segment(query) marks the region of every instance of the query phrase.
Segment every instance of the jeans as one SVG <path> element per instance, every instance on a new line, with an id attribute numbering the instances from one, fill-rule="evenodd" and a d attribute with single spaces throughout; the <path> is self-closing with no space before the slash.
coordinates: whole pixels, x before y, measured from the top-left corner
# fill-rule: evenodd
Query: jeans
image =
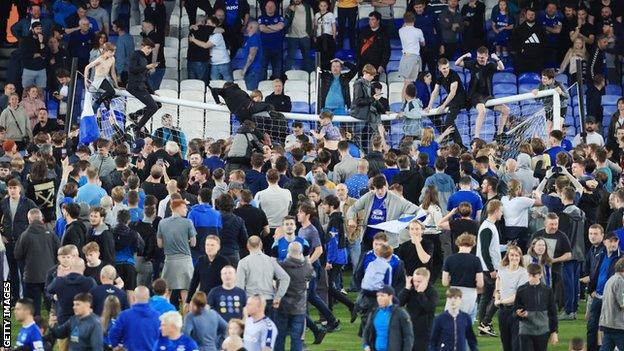
<path id="1" fill-rule="evenodd" d="M 135 130 L 140 130 L 151 118 L 159 109 L 159 104 L 154 101 L 151 95 L 148 90 L 144 87 L 137 87 L 130 85 L 126 90 L 146 106 L 143 109 L 136 112 L 143 115 L 135 127 Z"/>
<path id="2" fill-rule="evenodd" d="M 578 307 L 580 292 L 580 281 L 579 283 L 581 268 L 581 262 L 572 260 L 563 263 L 563 279 L 564 287 L 565 312 L 567 313 L 578 312 Z"/>
<path id="3" fill-rule="evenodd" d="M 352 268 L 352 272 L 355 273 L 360 259 L 361 253 L 361 241 L 352 244 L 348 242 L 348 252 L 351 263 Z M 359 290 L 355 283 L 355 279 L 352 277 L 349 288 L 352 290 Z"/>
<path id="4" fill-rule="evenodd" d="M 613 351 L 616 346 L 620 351 L 624 349 L 624 331 L 620 330 L 613 332 L 616 330 L 604 330 L 603 342 L 600 351 Z"/>
<path id="5" fill-rule="evenodd" d="M 28 283 L 24 282 L 24 297 L 32 299 L 35 308 L 34 312 L 34 316 L 41 316 L 41 308 L 42 298 L 44 291 L 44 283 Z"/>
<path id="6" fill-rule="evenodd" d="M 351 311 L 354 307 L 354 303 L 348 299 L 348 297 L 341 292 L 339 286 L 338 288 L 339 281 L 342 277 L 342 265 L 334 264 L 331 270 L 328 271 L 328 282 L 329 294 L 328 299 L 330 310 L 336 301 L 340 302 L 346 306 Z"/>
<path id="7" fill-rule="evenodd" d="M 164 77 L 165 73 L 165 69 L 163 68 L 156 68 L 154 73 L 151 74 L 148 79 L 148 83 L 152 89 L 152 90 L 156 91 L 156 90 L 160 89 L 160 85 Z"/>
<path id="8" fill-rule="evenodd" d="M 496 311 L 496 308 L 493 303 L 493 296 L 495 288 L 495 279 L 492 279 L 489 272 L 483 272 L 484 280 L 484 286 L 483 291 L 480 298 L 478 309 L 478 318 L 481 323 L 487 324 L 491 323 L 491 321 Z"/>
<path id="9" fill-rule="evenodd" d="M 26 89 L 28 86 L 34 85 L 41 89 L 45 89 L 47 84 L 47 77 L 45 69 L 39 70 L 32 70 L 24 68 L 22 78 L 22 87 Z"/>
<path id="10" fill-rule="evenodd" d="M 523 351 L 546 351 L 548 347 L 548 341 L 551 333 L 547 333 L 542 335 L 519 335 L 519 341 L 520 349 Z"/>
<path id="11" fill-rule="evenodd" d="M 357 27 L 357 23 L 358 7 L 344 8 L 338 7 L 338 11 L 337 22 L 338 28 L 337 45 L 339 48 L 343 48 L 345 32 L 347 34 L 349 41 L 349 48 L 355 51 L 356 47 L 357 49 L 356 35 L 358 31 Z"/>
<path id="12" fill-rule="evenodd" d="M 194 79 L 201 80 L 203 81 L 206 75 L 209 63 L 206 61 L 190 61 L 190 59 L 187 63 L 187 67 L 188 79 Z"/>
<path id="13" fill-rule="evenodd" d="M 309 303 L 316 307 L 321 315 L 328 323 L 333 324 L 336 322 L 336 319 L 325 302 L 321 298 L 317 292 L 317 288 L 318 278 L 316 278 L 320 276 L 320 266 L 315 263 L 314 268 L 316 272 L 316 276 L 309 282 L 307 299 Z"/>
<path id="14" fill-rule="evenodd" d="M 504 351 L 519 351 L 518 324 L 518 319 L 514 316 L 515 312 L 512 306 L 501 306 L 499 313 L 499 323 L 500 335 L 503 348 Z"/>
<path id="15" fill-rule="evenodd" d="M 261 68 L 252 68 L 250 67 L 246 73 L 244 77 L 244 79 L 246 86 L 247 90 L 256 90 L 258 87 L 260 81 L 264 80 L 265 76 L 266 76 L 266 72 L 262 73 Z"/>
<path id="16" fill-rule="evenodd" d="M 269 64 L 270 64 L 272 69 L 272 73 L 271 77 L 275 79 L 279 79 L 283 73 L 282 69 L 283 63 L 283 51 L 281 48 L 275 49 L 271 49 L 265 47 L 263 51 L 262 64 L 262 70 L 267 73 Z"/>
<path id="17" fill-rule="evenodd" d="M 302 338 L 305 328 L 306 314 L 295 315 L 291 315 L 276 311 L 274 314 L 274 320 L 276 327 L 277 325 L 278 333 L 274 349 L 276 351 L 285 351 L 285 346 L 286 336 L 290 335 L 291 340 L 290 345 L 290 351 L 303 351 Z"/>
<path id="18" fill-rule="evenodd" d="M 598 335 L 599 321 L 601 313 L 602 303 L 602 298 L 593 297 L 591 305 L 587 308 L 589 308 L 589 316 L 587 322 L 587 351 L 596 351 L 599 349 L 598 344 Z M 603 341 L 604 344 L 604 338 Z"/>
<path id="19" fill-rule="evenodd" d="M 287 48 L 288 52 L 285 64 L 285 70 L 291 70 L 292 68 L 297 49 L 300 49 L 302 54 L 303 60 L 303 65 L 302 69 L 308 72 L 312 72 L 312 61 L 310 56 L 311 44 L 311 40 L 309 37 L 299 38 L 291 38 L 286 38 L 287 42 Z"/>
<path id="20" fill-rule="evenodd" d="M 231 63 L 227 63 L 215 65 L 212 65 L 210 71 L 210 79 L 213 80 L 217 80 L 221 79 L 230 82 L 234 81 L 231 67 Z"/>

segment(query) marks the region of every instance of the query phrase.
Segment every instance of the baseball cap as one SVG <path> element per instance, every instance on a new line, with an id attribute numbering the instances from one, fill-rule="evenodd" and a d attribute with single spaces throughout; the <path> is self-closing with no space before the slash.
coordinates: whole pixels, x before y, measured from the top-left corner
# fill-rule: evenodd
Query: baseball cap
<path id="1" fill-rule="evenodd" d="M 605 236 L 604 240 L 619 240 L 619 237 L 613 232 L 608 232 Z"/>
<path id="2" fill-rule="evenodd" d="M 42 23 L 40 21 L 36 21 L 31 24 L 31 29 L 33 29 L 37 27 L 42 27 Z"/>

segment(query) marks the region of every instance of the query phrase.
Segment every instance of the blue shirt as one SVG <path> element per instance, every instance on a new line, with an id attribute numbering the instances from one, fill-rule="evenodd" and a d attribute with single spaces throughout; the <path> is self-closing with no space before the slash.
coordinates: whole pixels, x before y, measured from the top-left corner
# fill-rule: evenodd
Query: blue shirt
<path id="1" fill-rule="evenodd" d="M 283 45 L 284 33 L 283 29 L 279 31 L 271 33 L 265 33 L 261 32 L 261 41 L 264 49 L 282 50 Z M 265 14 L 258 18 L 258 24 L 268 26 L 277 24 L 284 23 L 284 18 L 278 14 L 274 14 L 273 16 L 269 16 Z"/>
<path id="2" fill-rule="evenodd" d="M 239 4 L 238 0 L 225 0 L 225 25 L 228 27 L 232 27 L 235 23 L 238 16 L 239 8 L 240 4 Z"/>
<path id="3" fill-rule="evenodd" d="M 258 32 L 251 36 L 248 36 L 244 43 L 243 50 L 243 57 L 249 56 L 251 48 L 256 47 L 257 51 L 253 61 L 251 65 L 249 66 L 249 70 L 255 69 L 257 70 L 261 68 L 261 63 L 263 55 L 261 41 L 259 32 Z"/>
<path id="4" fill-rule="evenodd" d="M 475 191 L 469 190 L 459 190 L 452 195 L 449 199 L 447 205 L 447 211 L 450 211 L 459 206 L 459 204 L 463 202 L 467 202 L 471 204 L 472 208 L 472 213 L 471 215 L 472 219 L 476 219 L 477 212 L 483 208 L 482 198 Z"/>
<path id="5" fill-rule="evenodd" d="M 605 256 L 599 268 L 599 273 L 596 286 L 596 293 L 601 296 L 602 296 L 604 292 L 604 288 L 609 277 L 609 269 L 611 262 L 613 256 L 609 257 L 606 253 Z"/>
<path id="6" fill-rule="evenodd" d="M 362 280 L 361 285 L 362 290 L 371 291 L 377 291 L 381 289 L 384 285 L 391 285 L 392 281 L 392 267 L 389 262 L 385 259 L 381 257 L 376 257 L 372 262 L 371 260 L 365 268 L 364 275 Z"/>
<path id="7" fill-rule="evenodd" d="M 227 321 L 234 318 L 240 319 L 243 315 L 243 308 L 246 304 L 246 292 L 240 288 L 236 287 L 230 290 L 226 290 L 221 286 L 217 286 L 210 290 L 207 299 L 207 301 L 211 308 L 216 311 Z"/>
<path id="8" fill-rule="evenodd" d="M 218 168 L 225 168 L 225 163 L 220 157 L 216 156 L 212 156 L 203 160 L 203 165 L 207 167 L 211 172 Z"/>
<path id="9" fill-rule="evenodd" d="M 292 241 L 288 241 L 284 236 L 273 243 L 272 247 L 272 251 L 273 255 L 277 260 L 278 262 L 282 262 L 287 258 L 288 247 Z M 309 252 L 309 244 L 305 239 L 295 235 L 293 242 L 298 242 L 302 245 L 303 251 L 303 256 L 308 256 Z"/>
<path id="10" fill-rule="evenodd" d="M 429 146 L 424 146 L 422 145 L 417 148 L 420 153 L 424 153 L 428 154 L 429 158 L 429 163 L 427 164 L 431 167 L 434 167 L 436 159 L 437 159 L 437 153 L 439 146 L 437 142 L 433 140 Z"/>
<path id="11" fill-rule="evenodd" d="M 568 153 L 563 147 L 559 146 L 555 146 L 550 148 L 545 151 L 549 156 L 552 167 L 556 165 L 556 157 L 559 152 L 563 152 Z"/>
<path id="12" fill-rule="evenodd" d="M 20 347 L 24 347 L 29 350 L 34 351 L 43 351 L 44 349 L 42 337 L 41 333 L 36 323 L 32 322 L 29 326 L 23 326 L 19 331 L 16 342 L 15 346 Z"/>
<path id="13" fill-rule="evenodd" d="M 390 320 L 392 312 L 392 305 L 384 308 L 379 308 L 376 313 L 373 323 L 374 325 L 376 338 L 375 341 L 375 350 L 380 351 L 388 351 L 388 340 L 389 328 Z"/>
<path id="14" fill-rule="evenodd" d="M 386 179 L 388 184 L 391 184 L 394 176 L 400 172 L 401 171 L 397 168 L 387 168 L 382 170 L 382 174 L 384 175 Z"/>
<path id="15" fill-rule="evenodd" d="M 90 206 L 99 206 L 101 199 L 107 195 L 106 191 L 103 188 L 96 184 L 87 183 L 79 188 L 75 201 L 77 203 L 86 203 Z"/>
<path id="16" fill-rule="evenodd" d="M 172 340 L 168 338 L 164 337 L 160 337 L 158 341 L 151 350 L 155 351 L 199 351 L 199 348 L 197 344 L 193 339 L 183 334 L 176 340 Z"/>
<path id="17" fill-rule="evenodd" d="M 138 222 L 142 220 L 143 218 L 144 213 L 142 209 L 137 207 L 138 208 L 132 208 L 128 209 L 130 216 L 130 221 L 133 222 Z"/>
<path id="18" fill-rule="evenodd" d="M 368 218 L 366 231 L 365 233 L 366 237 L 372 238 L 380 230 L 368 227 L 368 225 L 374 225 L 385 222 L 387 214 L 387 209 L 384 203 L 387 195 L 382 198 L 378 198 L 375 194 L 374 196 L 373 202 L 370 213 Z"/>
<path id="19" fill-rule="evenodd" d="M 347 265 L 347 251 L 346 247 L 340 248 L 339 241 L 339 233 L 338 229 L 333 226 L 327 229 L 328 239 L 326 246 L 327 246 L 327 262 L 331 264 Z"/>
<path id="20" fill-rule="evenodd" d="M 348 189 L 348 196 L 358 200 L 361 196 L 362 190 L 368 188 L 368 176 L 365 174 L 358 174 L 353 175 L 344 182 Z"/>
<path id="21" fill-rule="evenodd" d="M 562 24 L 559 14 L 555 14 L 554 16 L 550 17 L 545 13 L 541 15 L 540 21 L 541 25 L 545 27 L 553 28 L 556 26 L 561 26 Z M 559 34 L 551 33 L 547 33 L 547 36 L 551 44 L 556 44 L 559 37 Z"/>
<path id="22" fill-rule="evenodd" d="M 334 76 L 334 77 L 328 91 L 325 102 L 325 108 L 332 109 L 345 108 L 345 103 L 343 95 L 339 77 Z"/>

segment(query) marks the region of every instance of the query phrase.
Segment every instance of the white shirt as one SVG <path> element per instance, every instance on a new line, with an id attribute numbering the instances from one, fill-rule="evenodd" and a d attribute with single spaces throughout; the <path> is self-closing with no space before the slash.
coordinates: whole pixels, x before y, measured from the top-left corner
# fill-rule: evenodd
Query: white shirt
<path id="1" fill-rule="evenodd" d="M 587 133 L 587 138 L 586 136 L 587 144 L 595 144 L 600 147 L 604 146 L 604 141 L 603 136 L 595 132 L 589 132 L 591 133 Z M 575 147 L 580 144 L 582 139 L 581 138 L 580 134 L 577 134 L 574 138 L 572 143 L 574 147 Z"/>
<path id="2" fill-rule="evenodd" d="M 420 43 L 425 43 L 425 39 L 423 33 L 420 29 L 413 26 L 404 26 L 399 29 L 399 35 L 401 43 L 403 49 L 403 53 L 418 55 L 420 54 Z"/>
<path id="3" fill-rule="evenodd" d="M 501 200 L 503 207 L 503 213 L 506 227 L 528 227 L 529 209 L 534 206 L 535 200 L 527 197 L 514 197 L 513 199 L 509 199 L 509 196 L 503 196 Z"/>
<path id="4" fill-rule="evenodd" d="M 321 18 L 320 12 L 316 13 L 314 18 L 314 22 L 316 26 L 316 38 L 323 34 L 327 34 L 332 35 L 333 25 L 336 21 L 334 14 L 332 12 L 328 12 Z"/>
<path id="5" fill-rule="evenodd" d="M 211 43 L 215 45 L 210 49 L 211 58 L 211 64 L 216 65 L 230 63 L 230 58 L 222 33 L 215 33 L 209 36 L 209 41 Z"/>

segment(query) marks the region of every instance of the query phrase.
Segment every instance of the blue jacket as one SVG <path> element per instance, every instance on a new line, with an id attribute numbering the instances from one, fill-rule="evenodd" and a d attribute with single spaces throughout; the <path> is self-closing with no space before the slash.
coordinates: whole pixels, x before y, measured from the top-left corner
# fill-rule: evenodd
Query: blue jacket
<path id="1" fill-rule="evenodd" d="M 156 311 L 158 315 L 162 315 L 166 312 L 172 311 L 176 311 L 176 309 L 167 299 L 162 296 L 155 296 L 157 295 L 150 297 L 149 304 L 150 308 L 151 308 Z"/>
<path id="2" fill-rule="evenodd" d="M 191 220 L 197 233 L 197 242 L 194 248 L 191 248 L 193 259 L 195 260 L 200 256 L 204 254 L 205 240 L 208 235 L 218 235 L 223 226 L 221 213 L 208 204 L 201 204 L 194 205 L 189 212 L 187 218 Z"/>
<path id="3" fill-rule="evenodd" d="M 426 178 L 424 184 L 419 200 L 422 201 L 424 197 L 425 191 L 429 185 L 435 186 L 439 196 L 440 207 L 445 211 L 449 199 L 452 194 L 456 191 L 455 184 L 452 177 L 444 173 L 436 173 Z"/>
<path id="4" fill-rule="evenodd" d="M 151 350 L 158 339 L 160 335 L 160 325 L 159 314 L 146 303 L 136 303 L 131 308 L 121 312 L 113 326 L 109 330 L 108 337 L 110 342 L 109 346 L 114 347 L 122 344 L 128 350 Z"/>
<path id="5" fill-rule="evenodd" d="M 439 43 L 439 39 L 438 17 L 435 13 L 425 10 L 421 16 L 415 13 L 415 27 L 421 29 L 427 41 L 427 47 L 431 47 L 435 51 L 437 51 L 437 46 Z"/>
<path id="6" fill-rule="evenodd" d="M 592 292 L 596 291 L 598 281 L 600 273 L 600 268 L 605 258 L 608 254 L 607 250 L 605 249 L 600 251 L 598 255 L 597 262 L 595 266 L 593 271 L 590 272 L 590 281 L 588 285 L 588 293 L 592 293 Z M 615 263 L 623 256 L 619 249 L 613 253 L 610 261 L 608 273 L 608 277 L 611 277 L 615 272 Z"/>
<path id="7" fill-rule="evenodd" d="M 392 269 L 392 275 L 391 284 L 395 291 L 397 297 L 405 287 L 405 270 L 403 261 L 400 260 L 397 255 L 393 254 L 389 262 Z M 367 266 L 373 261 L 377 258 L 372 249 L 365 254 L 361 258 L 355 273 L 354 278 L 357 286 L 360 286 Z"/>
<path id="8" fill-rule="evenodd" d="M 327 254 L 327 263 L 334 264 L 346 265 L 348 261 L 347 258 L 346 243 L 344 229 L 344 220 L 341 212 L 335 212 L 329 215 L 329 222 L 327 232 L 327 242 L 326 246 Z"/>
<path id="9" fill-rule="evenodd" d="M 460 311 L 457 317 L 453 318 L 448 311 L 444 311 L 443 313 L 435 317 L 433 325 L 429 348 L 430 351 L 440 351 L 449 350 L 462 351 L 466 350 L 466 343 L 472 351 L 478 350 L 476 337 L 472 328 L 472 321 L 470 315 Z"/>

